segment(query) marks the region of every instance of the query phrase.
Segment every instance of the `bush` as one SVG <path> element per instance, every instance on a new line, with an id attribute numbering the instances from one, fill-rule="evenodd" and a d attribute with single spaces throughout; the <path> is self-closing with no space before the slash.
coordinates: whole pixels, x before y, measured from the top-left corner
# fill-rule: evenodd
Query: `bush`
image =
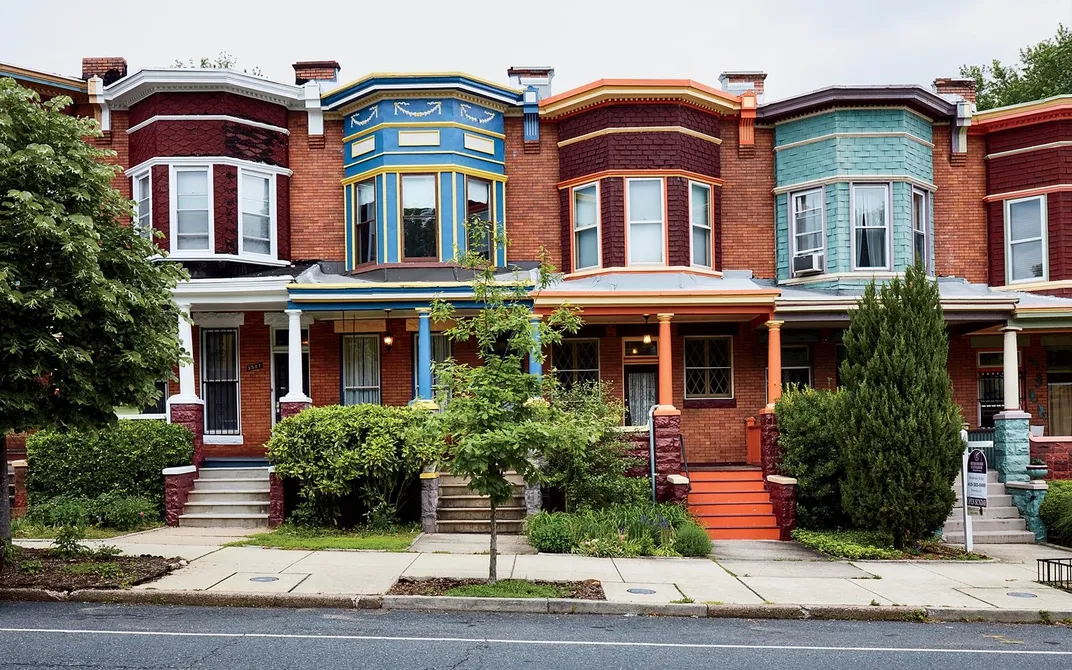
<path id="1" fill-rule="evenodd" d="M 133 530 L 157 521 L 159 517 L 155 506 L 147 499 L 134 496 L 127 496 L 114 492 L 94 498 L 75 496 L 59 496 L 31 504 L 28 511 L 28 518 L 32 523 L 49 527 L 83 527 L 96 526 L 124 531 Z"/>
<path id="2" fill-rule="evenodd" d="M 779 435 L 779 443 L 784 452 L 781 468 L 785 474 L 797 479 L 797 518 L 799 527 L 811 529 L 828 529 L 848 526 L 848 519 L 842 508 L 841 483 L 845 476 L 838 431 L 841 421 L 839 413 L 843 395 L 840 391 L 817 390 L 806 387 L 792 387 L 787 389 L 775 405 Z"/>
<path id="3" fill-rule="evenodd" d="M 692 523 L 686 509 L 678 504 L 642 504 L 610 506 L 600 510 L 586 509 L 576 513 L 554 512 L 540 512 L 528 521 L 529 542 L 539 551 L 549 553 L 570 553 L 597 556 L 679 555 L 674 546 L 678 530 Z"/>
<path id="4" fill-rule="evenodd" d="M 528 535 L 530 544 L 539 552 L 548 553 L 569 553 L 573 546 L 572 537 L 568 523 L 561 515 L 555 515 L 545 512 L 541 512 L 529 519 L 529 526 Z"/>
<path id="5" fill-rule="evenodd" d="M 134 530 L 159 519 L 155 506 L 146 499 L 134 496 L 123 496 L 111 494 L 106 494 L 97 499 L 96 506 L 97 525 L 122 531 Z"/>
<path id="6" fill-rule="evenodd" d="M 904 558 L 904 552 L 892 548 L 892 536 L 881 532 L 865 531 L 811 531 L 798 529 L 793 531 L 792 537 L 803 546 L 830 556 L 852 560 L 895 560 Z"/>
<path id="7" fill-rule="evenodd" d="M 706 557 L 711 553 L 712 543 L 705 529 L 694 523 L 689 522 L 678 529 L 676 538 L 673 546 L 675 551 L 683 556 L 692 557 Z"/>
<path id="8" fill-rule="evenodd" d="M 1049 488 L 1039 511 L 1041 518 L 1046 525 L 1049 541 L 1067 545 L 1072 545 L 1072 480 L 1058 480 L 1049 482 Z"/>
<path id="9" fill-rule="evenodd" d="M 190 464 L 193 453 L 193 436 L 185 426 L 150 420 L 122 420 L 110 427 L 96 432 L 66 431 L 40 431 L 27 438 L 28 461 L 27 484 L 31 502 L 61 496 L 94 498 L 109 492 L 144 498 L 158 511 L 163 511 L 164 487 L 162 472 L 164 468 Z"/>
<path id="10" fill-rule="evenodd" d="M 267 453 L 279 476 L 296 480 L 300 487 L 300 494 L 309 504 L 303 507 L 303 521 L 334 519 L 338 518 L 338 500 L 354 491 L 359 493 L 365 508 L 374 514 L 374 521 L 381 524 L 394 522 L 398 505 L 408 488 L 425 466 L 436 464 L 443 454 L 442 443 L 429 430 L 431 424 L 429 411 L 423 409 L 362 404 L 350 406 L 329 406 L 312 408 L 277 423 L 267 446 Z"/>

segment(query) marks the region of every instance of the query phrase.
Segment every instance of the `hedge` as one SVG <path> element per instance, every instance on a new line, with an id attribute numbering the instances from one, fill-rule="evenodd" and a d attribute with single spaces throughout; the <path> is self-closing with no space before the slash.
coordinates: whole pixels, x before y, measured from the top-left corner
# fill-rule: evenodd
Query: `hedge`
<path id="1" fill-rule="evenodd" d="M 843 512 L 840 486 L 846 475 L 841 453 L 839 429 L 841 424 L 840 410 L 843 399 L 843 392 L 791 387 L 785 391 L 775 406 L 779 432 L 779 443 L 785 453 L 780 467 L 784 473 L 797 479 L 797 518 L 799 527 L 811 529 L 828 529 L 848 526 L 848 516 Z"/>
<path id="2" fill-rule="evenodd" d="M 112 426 L 96 432 L 66 431 L 40 431 L 27 438 L 28 473 L 27 484 L 31 504 L 59 496 L 95 498 L 107 493 L 115 492 L 148 500 L 159 509 L 163 510 L 164 484 L 162 473 L 164 468 L 190 464 L 193 453 L 193 435 L 185 426 L 154 420 L 122 420 Z"/>
<path id="3" fill-rule="evenodd" d="M 1047 527 L 1048 539 L 1053 542 L 1072 546 L 1072 480 L 1055 480 L 1048 482 L 1049 487 L 1039 511 L 1041 518 Z"/>

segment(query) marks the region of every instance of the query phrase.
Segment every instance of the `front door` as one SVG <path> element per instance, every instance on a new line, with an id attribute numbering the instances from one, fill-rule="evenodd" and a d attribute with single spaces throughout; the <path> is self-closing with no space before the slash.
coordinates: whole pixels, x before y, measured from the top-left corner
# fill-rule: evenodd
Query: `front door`
<path id="1" fill-rule="evenodd" d="M 650 408 L 657 403 L 658 366 L 638 365 L 629 365 L 625 369 L 626 424 L 632 426 L 647 425 Z"/>
<path id="2" fill-rule="evenodd" d="M 279 400 L 289 393 L 289 356 L 287 352 L 275 351 L 272 355 L 273 377 L 273 424 L 281 420 Z M 303 379 L 303 387 L 309 396 L 309 353 L 304 351 L 302 355 Z"/>

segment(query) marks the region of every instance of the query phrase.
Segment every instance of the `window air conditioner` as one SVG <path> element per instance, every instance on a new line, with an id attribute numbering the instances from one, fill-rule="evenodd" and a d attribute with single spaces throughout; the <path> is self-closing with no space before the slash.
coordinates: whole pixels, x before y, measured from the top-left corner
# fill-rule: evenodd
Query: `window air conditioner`
<path id="1" fill-rule="evenodd" d="M 793 272 L 794 276 L 803 276 L 821 273 L 823 272 L 823 253 L 810 253 L 793 257 Z"/>

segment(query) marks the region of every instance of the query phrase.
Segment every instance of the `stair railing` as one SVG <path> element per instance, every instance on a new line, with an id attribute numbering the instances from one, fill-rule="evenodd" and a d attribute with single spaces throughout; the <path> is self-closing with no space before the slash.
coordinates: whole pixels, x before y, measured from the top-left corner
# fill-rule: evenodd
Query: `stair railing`
<path id="1" fill-rule="evenodd" d="M 686 456 L 685 442 L 683 435 L 679 433 L 679 439 L 681 455 L 681 459 L 685 476 L 688 481 L 688 485 L 687 492 L 691 493 L 691 477 L 689 472 L 689 468 Z"/>

